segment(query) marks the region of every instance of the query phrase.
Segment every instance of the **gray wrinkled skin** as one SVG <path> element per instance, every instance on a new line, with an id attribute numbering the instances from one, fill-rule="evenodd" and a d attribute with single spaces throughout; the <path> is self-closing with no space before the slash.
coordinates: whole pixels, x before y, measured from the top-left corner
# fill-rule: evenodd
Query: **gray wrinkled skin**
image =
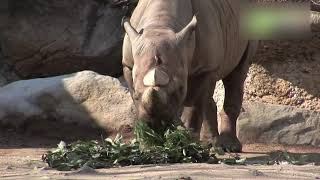
<path id="1" fill-rule="evenodd" d="M 163 120 L 167 122 L 180 118 L 186 127 L 191 129 L 196 137 L 200 137 L 201 126 L 204 135 L 203 140 L 213 139 L 216 144 L 233 151 L 241 151 L 241 145 L 236 135 L 236 122 L 242 104 L 243 94 L 243 85 L 249 66 L 249 60 L 255 52 L 256 44 L 240 38 L 238 29 L 239 9 L 241 1 L 224 0 L 140 0 L 130 21 L 124 21 L 124 27 L 127 33 L 123 45 L 123 72 L 138 111 L 139 119 L 146 121 L 156 130 Z M 223 80 L 226 91 L 226 96 L 223 110 L 220 114 L 222 122 L 220 135 L 218 131 L 216 105 L 212 98 L 216 81 Z M 167 76 L 170 82 L 165 81 Z"/>

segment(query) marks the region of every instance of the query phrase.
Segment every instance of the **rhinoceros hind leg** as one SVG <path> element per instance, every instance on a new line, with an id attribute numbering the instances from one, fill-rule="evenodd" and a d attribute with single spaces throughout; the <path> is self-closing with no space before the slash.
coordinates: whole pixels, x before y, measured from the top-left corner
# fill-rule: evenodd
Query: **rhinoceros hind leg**
<path id="1" fill-rule="evenodd" d="M 220 113 L 221 121 L 220 130 L 220 134 L 218 138 L 216 143 L 221 146 L 225 149 L 238 152 L 241 151 L 241 144 L 236 135 L 236 127 L 237 119 L 240 113 L 243 100 L 244 87 L 244 83 L 249 67 L 249 59 L 246 52 L 241 61 L 235 69 L 228 76 L 223 79 L 223 83 L 225 88 L 225 96 L 223 108 Z"/>

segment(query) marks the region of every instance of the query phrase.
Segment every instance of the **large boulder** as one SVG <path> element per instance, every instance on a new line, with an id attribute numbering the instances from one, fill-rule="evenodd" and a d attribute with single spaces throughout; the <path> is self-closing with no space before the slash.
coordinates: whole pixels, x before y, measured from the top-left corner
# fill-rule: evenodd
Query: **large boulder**
<path id="1" fill-rule="evenodd" d="M 52 133 L 66 135 L 68 134 L 79 133 L 85 136 L 90 134 L 89 130 L 101 129 L 105 130 L 109 135 L 128 130 L 132 125 L 135 119 L 135 113 L 133 103 L 127 88 L 123 86 L 119 80 L 111 77 L 100 75 L 91 71 L 84 71 L 78 73 L 56 77 L 39 79 L 19 81 L 10 84 L 0 88 L 0 127 L 15 128 L 30 132 L 40 132 L 44 135 Z"/>
<path id="2" fill-rule="evenodd" d="M 297 145 L 311 145 L 320 147 L 320 113 L 313 111 L 299 109 L 295 107 L 276 105 L 267 104 L 259 103 L 245 103 L 243 107 L 243 111 L 240 116 L 238 122 L 238 135 L 242 143 L 263 143 L 272 144 Z"/>
<path id="3" fill-rule="evenodd" d="M 90 0 L 61 0 L 57 1 L 49 0 L 0 0 L 0 46 L 6 59 L 0 63 L 6 65 L 22 79 L 44 77 L 66 74 L 76 72 L 83 70 L 92 70 L 106 75 L 117 76 L 121 74 L 121 52 L 123 33 L 120 23 L 123 16 L 127 13 L 127 9 L 109 2 L 116 2 L 118 1 Z"/>

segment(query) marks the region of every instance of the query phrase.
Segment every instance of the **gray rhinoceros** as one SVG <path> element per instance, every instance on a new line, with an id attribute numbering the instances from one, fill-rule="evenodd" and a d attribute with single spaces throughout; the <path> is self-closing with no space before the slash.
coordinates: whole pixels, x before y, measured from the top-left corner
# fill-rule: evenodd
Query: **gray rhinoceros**
<path id="1" fill-rule="evenodd" d="M 241 39 L 239 34 L 239 16 L 240 0 L 140 0 L 130 20 L 124 20 L 123 23 L 126 33 L 123 46 L 123 71 L 138 112 L 138 119 L 147 121 L 151 127 L 155 129 L 159 127 L 163 121 L 169 122 L 180 118 L 186 127 L 191 129 L 196 137 L 200 137 L 200 132 L 203 124 L 203 131 L 208 135 L 206 139 L 215 139 L 216 144 L 234 151 L 241 151 L 241 144 L 236 135 L 236 123 L 242 104 L 244 83 L 249 65 L 249 60 L 255 52 L 256 43 Z M 220 135 L 217 126 L 217 107 L 212 97 L 216 82 L 222 78 L 225 88 L 225 98 L 223 110 L 220 114 L 221 118 Z"/>

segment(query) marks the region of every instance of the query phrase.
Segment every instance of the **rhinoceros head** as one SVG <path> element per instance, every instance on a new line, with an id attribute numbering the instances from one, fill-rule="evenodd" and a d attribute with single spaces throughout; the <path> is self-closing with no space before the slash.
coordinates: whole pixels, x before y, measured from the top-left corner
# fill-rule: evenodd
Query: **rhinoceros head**
<path id="1" fill-rule="evenodd" d="M 133 58 L 133 65 L 129 75 L 125 75 L 125 78 L 131 88 L 131 94 L 137 108 L 139 119 L 147 122 L 151 127 L 156 128 L 164 124 L 168 124 L 175 120 L 179 119 L 179 114 L 186 96 L 187 88 L 188 67 L 192 58 L 195 46 L 195 39 L 194 32 L 198 20 L 194 17 L 190 23 L 180 31 L 176 32 L 170 28 L 158 26 L 150 26 L 142 30 L 138 33 L 136 29 L 132 27 L 128 21 L 124 22 L 124 27 L 131 43 L 131 47 Z"/>

